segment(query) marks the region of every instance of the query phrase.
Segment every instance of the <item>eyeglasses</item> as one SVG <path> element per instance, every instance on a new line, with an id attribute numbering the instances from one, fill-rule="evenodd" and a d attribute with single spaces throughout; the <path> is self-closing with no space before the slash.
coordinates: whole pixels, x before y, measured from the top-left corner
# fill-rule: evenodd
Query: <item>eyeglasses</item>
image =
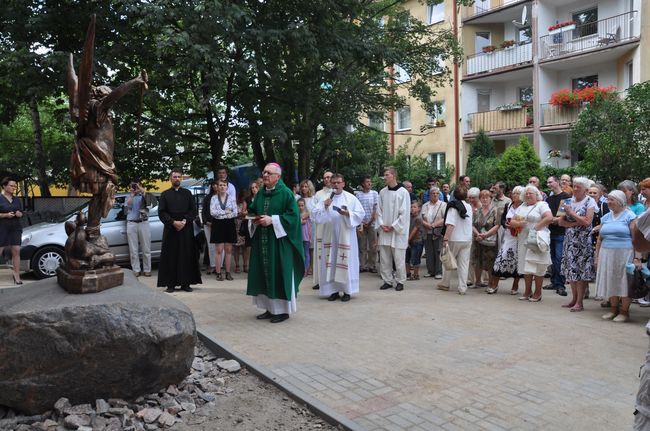
<path id="1" fill-rule="evenodd" d="M 280 175 L 277 173 L 268 171 L 264 171 L 263 170 L 262 175 Z"/>

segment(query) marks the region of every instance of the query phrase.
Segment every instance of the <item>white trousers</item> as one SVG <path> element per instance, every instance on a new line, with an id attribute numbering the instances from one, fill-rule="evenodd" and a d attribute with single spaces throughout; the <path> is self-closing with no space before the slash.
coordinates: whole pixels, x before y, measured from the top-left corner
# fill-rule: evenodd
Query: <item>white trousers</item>
<path id="1" fill-rule="evenodd" d="M 215 264 L 216 256 L 216 247 L 210 243 L 211 233 L 211 224 L 204 224 L 204 231 L 207 243 L 207 247 L 209 256 L 209 262 L 210 268 L 216 268 L 216 262 Z"/>
<path id="2" fill-rule="evenodd" d="M 142 271 L 146 273 L 151 273 L 151 236 L 149 222 L 147 221 L 138 222 L 127 221 L 127 238 L 129 250 L 131 266 L 133 271 L 137 273 Z M 142 270 L 140 263 L 140 251 L 142 254 Z"/>
<path id="3" fill-rule="evenodd" d="M 467 289 L 467 280 L 469 267 L 470 253 L 472 241 L 449 241 L 448 245 L 450 251 L 455 258 L 457 263 L 457 270 L 445 270 L 443 267 L 443 279 L 441 285 L 448 287 L 451 287 L 451 278 L 454 272 L 457 272 L 458 282 L 458 291 L 464 293 Z"/>
<path id="4" fill-rule="evenodd" d="M 380 274 L 384 282 L 389 284 L 393 284 L 393 282 L 404 284 L 406 280 L 406 274 L 405 259 L 406 249 L 399 249 L 389 246 L 379 245 L 380 263 Z M 395 265 L 395 272 L 393 276 L 393 262 Z"/>

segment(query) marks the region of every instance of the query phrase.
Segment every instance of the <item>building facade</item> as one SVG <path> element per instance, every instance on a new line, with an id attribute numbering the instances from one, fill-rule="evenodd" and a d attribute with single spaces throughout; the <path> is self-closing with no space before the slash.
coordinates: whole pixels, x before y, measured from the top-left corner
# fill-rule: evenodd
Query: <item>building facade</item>
<path id="1" fill-rule="evenodd" d="M 461 110 L 461 139 L 460 145 L 461 165 L 465 164 L 471 141 L 482 128 L 495 142 L 498 153 L 518 141 L 521 135 L 528 136 L 543 162 L 560 167 L 571 166 L 579 157 L 569 149 L 569 132 L 583 106 L 561 106 L 552 96 L 559 91 L 572 92 L 595 86 L 615 91 L 623 98 L 628 86 L 650 79 L 648 42 L 641 37 L 649 23 L 649 8 L 640 0 L 568 1 L 560 0 L 477 0 L 473 6 L 461 9 L 460 35 L 465 54 L 460 88 Z"/>

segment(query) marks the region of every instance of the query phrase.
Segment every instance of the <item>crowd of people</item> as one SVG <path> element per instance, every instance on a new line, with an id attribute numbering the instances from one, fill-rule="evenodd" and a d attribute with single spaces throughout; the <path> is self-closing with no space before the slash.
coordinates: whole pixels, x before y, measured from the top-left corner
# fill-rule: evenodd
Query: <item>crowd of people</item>
<path id="1" fill-rule="evenodd" d="M 497 294 L 501 280 L 512 278 L 510 293 L 522 301 L 540 302 L 546 289 L 571 298 L 562 306 L 573 312 L 583 311 L 586 298 L 593 297 L 607 310 L 602 319 L 624 322 L 629 319 L 630 306 L 635 300 L 642 306 L 650 305 L 647 298 L 633 299 L 629 293 L 629 272 L 647 265 L 647 255 L 633 248 L 632 239 L 636 224 L 648 218 L 650 202 L 650 177 L 638 185 L 628 180 L 621 182 L 616 190 L 606 191 L 604 187 L 584 177 L 551 176 L 546 179 L 546 191 L 541 190 L 541 180 L 533 175 L 526 184 L 512 186 L 497 182 L 482 190 L 472 186 L 469 176 L 461 176 L 453 188 L 430 177 L 422 194 L 415 195 L 411 181 L 399 181 L 397 170 L 389 166 L 383 173 L 384 187 L 375 192 L 371 177 L 364 176 L 357 188 L 349 187 L 343 175 L 325 171 L 319 191 L 310 180 L 304 180 L 290 189 L 279 178 L 271 185 L 290 191 L 292 198 L 291 217 L 282 216 L 275 222 L 260 226 L 260 216 L 269 214 L 270 199 L 265 205 L 257 196 L 270 194 L 265 176 L 272 178 L 282 169 L 274 164 L 246 188 L 238 191 L 228 179 L 227 169 L 222 167 L 204 199 L 200 218 L 207 240 L 208 274 L 214 274 L 219 281 L 233 281 L 233 273 L 249 273 L 248 279 L 260 277 L 250 273 L 256 244 L 268 246 L 269 241 L 282 239 L 289 226 L 298 225 L 297 238 L 291 238 L 299 247 L 301 274 L 284 296 L 291 303 L 284 313 L 267 312 L 272 315 L 295 312 L 295 292 L 302 276 L 313 276 L 313 288 L 330 301 L 346 302 L 359 293 L 360 273 L 379 274 L 381 290 L 404 291 L 408 281 L 430 278 L 437 289 L 448 291 L 453 287 L 463 296 L 472 288 L 484 288 L 487 294 Z M 131 197 L 127 199 L 129 243 L 138 257 L 137 241 L 143 209 L 147 207 L 147 195 L 136 182 Z M 187 204 L 170 216 L 164 212 L 178 193 L 161 196 L 160 218 L 166 225 L 182 217 L 192 221 Z M 187 291 L 201 276 L 186 268 L 180 272 L 188 274 L 181 281 L 159 274 L 159 284 L 173 291 L 172 283 Z M 150 259 L 144 246 L 143 273 L 137 258 L 131 263 L 136 274 L 150 275 Z M 267 237 L 260 243 L 253 232 L 268 232 L 260 227 L 275 226 L 278 235 Z M 256 265 L 268 265 L 270 257 L 263 255 Z M 589 292 L 589 282 L 595 283 L 595 292 Z M 166 262 L 166 253 L 163 245 L 162 261 Z"/>

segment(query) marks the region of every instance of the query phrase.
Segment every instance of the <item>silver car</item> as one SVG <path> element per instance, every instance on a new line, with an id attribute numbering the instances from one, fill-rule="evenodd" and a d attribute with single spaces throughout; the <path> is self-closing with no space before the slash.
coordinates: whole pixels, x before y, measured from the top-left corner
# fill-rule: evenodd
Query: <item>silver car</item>
<path id="1" fill-rule="evenodd" d="M 41 223 L 24 228 L 22 236 L 21 251 L 21 270 L 27 271 L 32 270 L 37 280 L 56 275 L 56 270 L 65 260 L 64 248 L 67 237 L 64 226 L 66 221 L 70 220 L 74 221 L 79 211 L 87 212 L 87 204 L 64 216 L 55 222 L 49 223 Z M 124 201 L 127 195 L 121 194 L 116 197 L 116 201 L 106 218 L 101 218 L 101 232 L 107 239 L 110 248 L 116 259 L 117 264 L 130 264 L 130 259 L 127 240 L 125 214 L 123 210 Z M 158 209 L 157 205 L 149 210 L 149 220 L 151 232 L 151 252 L 153 261 L 159 260 L 162 241 L 163 225 L 158 216 Z"/>

